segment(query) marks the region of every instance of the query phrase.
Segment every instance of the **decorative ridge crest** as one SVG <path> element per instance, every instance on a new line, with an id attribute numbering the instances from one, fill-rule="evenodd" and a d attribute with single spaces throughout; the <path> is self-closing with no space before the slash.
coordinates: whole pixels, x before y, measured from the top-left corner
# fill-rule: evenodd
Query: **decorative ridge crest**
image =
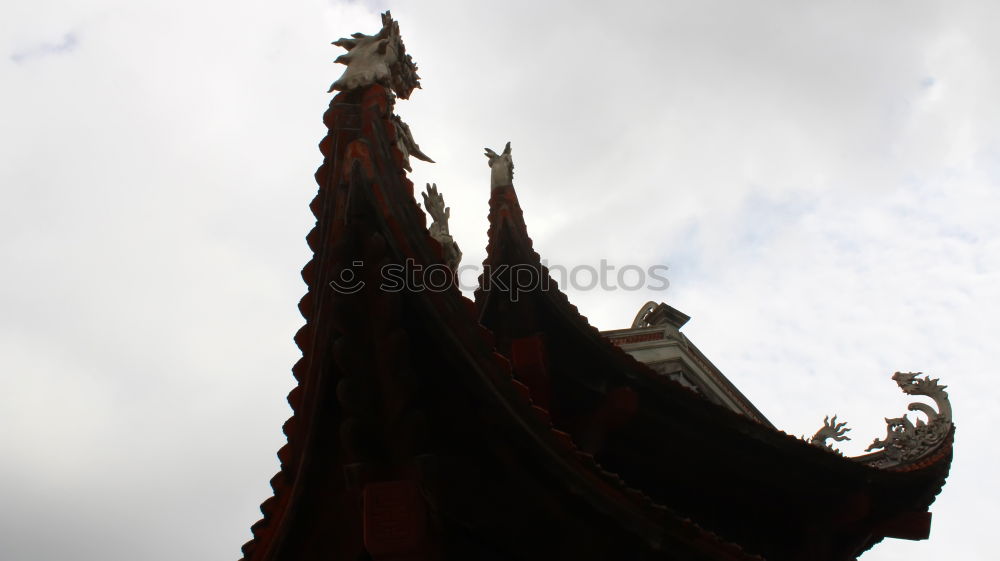
<path id="1" fill-rule="evenodd" d="M 347 65 L 347 68 L 338 80 L 333 83 L 328 91 L 340 90 L 344 91 L 368 86 L 378 83 L 390 88 L 400 98 L 407 99 L 414 88 L 420 88 L 416 65 L 406 51 L 400 35 L 398 22 L 393 21 L 389 10 L 381 15 L 383 26 L 377 34 L 369 36 L 362 33 L 355 33 L 349 38 L 341 38 L 331 44 L 345 48 L 348 52 L 338 57 L 334 62 Z"/>
<path id="2" fill-rule="evenodd" d="M 928 375 L 918 379 L 922 372 L 897 372 L 891 377 L 905 394 L 925 396 L 934 400 L 937 410 L 925 403 L 917 402 L 910 403 L 907 410 L 926 414 L 927 420 L 917 418 L 914 423 L 905 415 L 894 418 L 886 418 L 887 430 L 885 439 L 876 438 L 866 450 L 873 453 L 851 458 L 856 461 L 878 468 L 888 468 L 912 463 L 936 450 L 947 438 L 953 427 L 951 405 L 944 385 L 939 385 L 939 379 L 931 379 Z M 845 422 L 837 423 L 837 416 L 824 418 L 824 424 L 808 442 L 839 454 L 826 440 L 831 438 L 836 441 L 849 440 L 844 433 L 850 430 Z"/>
<path id="3" fill-rule="evenodd" d="M 907 410 L 923 412 L 927 417 L 927 421 L 918 418 L 915 423 L 910 421 L 906 414 L 896 418 L 886 418 L 887 431 L 885 439 L 876 438 L 866 451 L 881 450 L 876 453 L 860 457 L 856 459 L 874 467 L 885 468 L 913 462 L 935 450 L 948 436 L 953 428 L 952 409 L 945 386 L 938 383 L 939 379 L 931 379 L 928 375 L 918 379 L 921 372 L 912 373 L 895 372 L 892 378 L 906 395 L 920 395 L 932 398 L 937 406 L 937 411 L 926 403 L 916 402 L 910 403 Z"/>

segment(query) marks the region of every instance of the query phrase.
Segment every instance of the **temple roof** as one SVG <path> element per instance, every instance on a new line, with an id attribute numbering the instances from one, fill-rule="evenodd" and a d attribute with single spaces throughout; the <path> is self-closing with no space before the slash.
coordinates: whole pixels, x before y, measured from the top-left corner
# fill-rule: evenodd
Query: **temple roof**
<path id="1" fill-rule="evenodd" d="M 298 384 L 287 397 L 294 413 L 283 427 L 289 442 L 278 452 L 282 470 L 270 480 L 275 494 L 261 505 L 263 516 L 243 550 L 246 561 L 325 559 L 613 559 L 745 560 L 750 559 L 850 559 L 885 536 L 922 537 L 930 520 L 926 510 L 948 475 L 953 431 L 948 411 L 946 434 L 931 434 L 919 455 L 903 442 L 925 426 L 944 427 L 944 421 L 889 430 L 884 450 L 862 460 L 845 458 L 707 400 L 629 356 L 592 327 L 554 283 L 533 247 L 513 184 L 511 151 L 486 151 L 492 168 L 487 256 L 475 304 L 459 292 L 446 239 L 432 233 L 406 173 L 407 142 L 395 110 L 394 77 L 375 73 L 357 81 L 345 81 L 323 118 L 329 130 L 320 147 L 324 159 L 315 176 L 320 189 L 311 205 L 317 224 L 306 238 L 314 256 L 301 272 L 309 290 L 298 305 L 306 323 L 294 338 L 303 354 L 292 370 Z M 406 269 L 410 276 L 402 287 L 386 287 L 387 272 Z M 903 375 L 896 382 L 919 393 L 922 381 Z M 383 34 L 398 36 L 398 25 L 385 13 Z M 443 277 L 449 281 L 430 291 L 431 280 Z"/>
<path id="2" fill-rule="evenodd" d="M 849 507 L 857 518 L 825 538 L 836 542 L 829 553 L 811 552 L 812 558 L 851 558 L 885 536 L 916 538 L 930 530 L 926 509 L 944 483 L 951 457 L 950 408 L 946 400 L 936 398 L 941 416 L 925 404 L 911 406 L 911 410 L 927 410 L 930 425 L 918 427 L 897 417 L 889 420 L 889 434 L 883 442 L 910 439 L 907 452 L 892 449 L 858 458 L 845 458 L 826 446 L 826 438 L 814 439 L 816 446 L 775 429 L 763 417 L 739 413 L 700 396 L 637 361 L 590 326 L 587 320 L 558 288 L 534 250 L 513 184 L 492 186 L 487 253 L 476 297 L 481 323 L 495 334 L 498 349 L 513 361 L 518 376 L 519 357 L 533 346 L 540 359 L 519 358 L 530 366 L 519 378 L 546 399 L 556 426 L 570 432 L 598 461 L 643 491 L 729 539 L 771 558 L 791 558 L 802 545 L 781 542 L 781 535 L 798 526 L 803 536 L 813 531 L 810 526 L 830 525 L 823 518 Z M 655 305 L 636 318 L 642 326 L 658 318 L 649 316 L 658 310 L 665 323 L 683 324 L 687 316 Z M 518 284 L 514 270 L 538 275 L 539 282 Z M 845 496 L 865 505 L 844 507 Z M 893 375 L 911 382 L 916 377 L 906 374 Z M 920 384 L 937 386 L 925 378 Z"/>

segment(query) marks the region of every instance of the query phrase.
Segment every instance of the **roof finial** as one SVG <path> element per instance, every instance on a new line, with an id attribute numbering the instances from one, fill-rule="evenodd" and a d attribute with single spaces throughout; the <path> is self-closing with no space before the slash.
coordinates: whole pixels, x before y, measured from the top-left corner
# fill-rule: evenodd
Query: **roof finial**
<path id="1" fill-rule="evenodd" d="M 485 149 L 485 154 L 488 158 L 489 164 L 491 168 L 491 188 L 494 188 L 506 185 L 512 185 L 512 179 L 514 166 L 511 155 L 511 143 L 508 141 L 502 154 L 499 155 L 489 148 Z"/>
<path id="2" fill-rule="evenodd" d="M 351 37 L 338 39 L 332 44 L 345 48 L 348 52 L 338 57 L 334 62 L 348 65 L 343 75 L 331 85 L 329 92 L 336 90 L 349 90 L 368 86 L 378 83 L 391 88 L 399 98 L 407 99 L 414 88 L 420 88 L 419 77 L 416 72 L 417 68 L 411 57 L 406 54 L 404 45 L 400 36 L 398 23 L 392 20 L 390 12 L 386 11 L 382 16 L 383 28 L 375 35 L 370 36 L 362 33 L 354 33 Z"/>

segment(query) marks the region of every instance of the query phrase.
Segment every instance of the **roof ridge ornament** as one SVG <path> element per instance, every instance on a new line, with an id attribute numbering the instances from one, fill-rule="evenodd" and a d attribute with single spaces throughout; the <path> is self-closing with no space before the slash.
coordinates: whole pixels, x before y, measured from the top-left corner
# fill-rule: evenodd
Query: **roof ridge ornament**
<path id="1" fill-rule="evenodd" d="M 826 443 L 827 439 L 832 439 L 838 442 L 852 439 L 845 434 L 852 429 L 846 427 L 847 422 L 845 421 L 838 423 L 836 414 L 831 417 L 825 415 L 823 423 L 825 424 L 807 441 L 811 444 L 829 450 L 842 455 L 840 451 L 834 448 L 831 443 Z"/>
<path id="2" fill-rule="evenodd" d="M 408 171 L 412 171 L 409 161 L 409 156 L 431 163 L 435 163 L 434 160 L 421 151 L 413 138 L 412 133 L 409 127 L 398 115 L 392 114 L 391 118 L 393 122 L 396 134 L 396 145 L 403 157 L 402 164 L 403 168 Z"/>
<path id="3" fill-rule="evenodd" d="M 678 330 L 686 324 L 691 318 L 683 313 L 664 302 L 657 303 L 654 301 L 648 301 L 638 311 L 631 325 L 631 329 L 672 326 Z"/>
<path id="4" fill-rule="evenodd" d="M 485 148 L 485 154 L 488 159 L 488 163 L 491 169 L 491 189 L 512 184 L 513 171 L 514 167 L 511 154 L 511 143 L 508 141 L 502 154 L 498 154 L 489 148 Z"/>
<path id="5" fill-rule="evenodd" d="M 939 384 L 939 378 L 932 379 L 928 376 L 917 378 L 923 372 L 909 373 L 897 372 L 891 377 L 905 394 L 929 397 L 935 401 L 937 411 L 927 404 L 919 402 L 910 403 L 907 410 L 923 412 L 927 417 L 927 421 L 918 418 L 915 423 L 911 422 L 906 414 L 896 418 L 886 418 L 887 431 L 885 439 L 876 438 L 866 451 L 880 450 L 879 452 L 857 458 L 875 467 L 890 467 L 910 462 L 919 458 L 932 451 L 947 438 L 953 427 L 951 405 L 944 385 Z"/>
<path id="6" fill-rule="evenodd" d="M 429 230 L 430 236 L 441 244 L 443 251 L 443 256 L 446 263 L 453 271 L 457 271 L 462 255 L 461 250 L 450 234 L 448 223 L 450 216 L 450 207 L 446 207 L 443 197 L 438 191 L 436 184 L 427 183 L 426 192 L 422 193 L 425 208 L 433 220 Z"/>
<path id="7" fill-rule="evenodd" d="M 852 459 L 879 468 L 893 467 L 919 459 L 935 449 L 944 441 L 953 427 L 951 405 L 944 385 L 939 385 L 939 379 L 932 379 L 928 376 L 917 378 L 922 372 L 910 373 L 897 372 L 891 377 L 905 394 L 930 397 L 936 402 L 937 410 L 925 403 L 919 402 L 910 403 L 907 410 L 923 412 L 927 417 L 927 421 L 918 418 L 914 424 L 906 415 L 895 418 L 886 418 L 887 431 L 885 439 L 875 439 L 865 452 L 879 451 Z M 825 417 L 823 426 L 809 439 L 803 438 L 813 445 L 841 454 L 827 440 L 831 438 L 836 441 L 851 440 L 845 434 L 851 428 L 846 428 L 846 422 L 837 423 L 837 416 Z"/>
<path id="8" fill-rule="evenodd" d="M 331 86 L 328 93 L 335 90 L 346 91 L 369 86 L 377 83 L 390 88 L 400 98 L 407 99 L 414 88 L 420 88 L 416 65 L 406 51 L 400 35 L 398 24 L 392 18 L 389 10 L 381 15 L 383 26 L 377 34 L 369 36 L 362 33 L 355 33 L 349 38 L 341 38 L 331 44 L 345 48 L 348 52 L 338 57 L 334 62 L 347 65 L 347 69 Z"/>

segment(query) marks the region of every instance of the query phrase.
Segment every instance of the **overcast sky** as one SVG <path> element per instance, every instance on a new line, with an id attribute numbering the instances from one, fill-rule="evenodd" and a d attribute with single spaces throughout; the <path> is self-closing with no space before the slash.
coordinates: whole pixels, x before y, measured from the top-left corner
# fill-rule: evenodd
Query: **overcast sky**
<path id="1" fill-rule="evenodd" d="M 909 402 L 888 377 L 895 371 L 925 371 L 948 384 L 958 427 L 953 473 L 936 503 L 930 541 L 885 541 L 863 560 L 992 560 L 1000 489 L 995 479 L 998 340 L 1000 333 L 1000 40 L 997 2 L 810 1 L 418 2 L 42 0 L 7 4 L 0 22 L 0 188 L 0 261 L 3 273 L 0 299 L 0 560 L 9 561 L 235 560 L 270 491 L 297 351 L 294 343 L 309 229 L 328 85 L 341 73 L 331 41 L 354 32 L 377 32 L 380 11 L 391 7 L 425 87 L 396 107 L 434 164 L 414 162 L 413 183 L 436 182 L 452 210 L 451 230 L 470 265 L 484 258 L 489 172 L 481 149 L 512 141 L 516 184 L 536 250 L 553 265 L 668 267 L 668 290 L 569 290 L 570 299 L 601 329 L 625 327 L 645 300 L 666 301 L 693 317 L 683 331 L 782 431 L 810 435 L 831 412 L 854 427 L 843 452 L 858 455 Z"/>

